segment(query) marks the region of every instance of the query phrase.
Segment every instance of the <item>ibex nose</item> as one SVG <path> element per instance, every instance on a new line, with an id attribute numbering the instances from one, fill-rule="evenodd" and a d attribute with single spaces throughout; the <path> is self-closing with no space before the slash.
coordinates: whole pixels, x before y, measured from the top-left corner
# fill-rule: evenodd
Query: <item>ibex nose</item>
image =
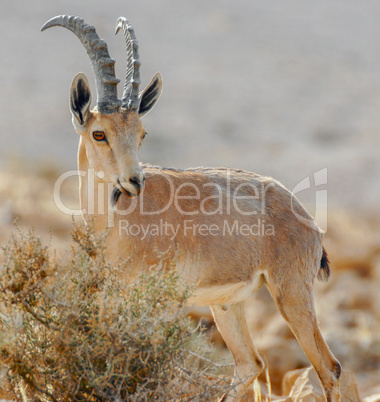
<path id="1" fill-rule="evenodd" d="M 138 191 L 139 194 L 144 187 L 145 181 L 145 177 L 142 173 L 140 176 L 134 176 L 129 179 L 130 183 L 135 187 Z"/>

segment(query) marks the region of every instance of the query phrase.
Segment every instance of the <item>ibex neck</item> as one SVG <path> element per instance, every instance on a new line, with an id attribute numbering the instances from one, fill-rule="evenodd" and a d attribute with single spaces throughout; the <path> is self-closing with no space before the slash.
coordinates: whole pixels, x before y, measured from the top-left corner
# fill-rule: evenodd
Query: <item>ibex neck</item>
<path id="1" fill-rule="evenodd" d="M 94 220 L 95 230 L 98 231 L 104 231 L 107 227 L 108 208 L 109 209 L 107 193 L 108 193 L 107 184 L 99 177 L 97 172 L 89 166 L 89 163 L 87 158 L 85 146 L 83 144 L 81 138 L 78 151 L 79 190 L 80 206 L 85 221 L 87 224 L 90 220 Z"/>

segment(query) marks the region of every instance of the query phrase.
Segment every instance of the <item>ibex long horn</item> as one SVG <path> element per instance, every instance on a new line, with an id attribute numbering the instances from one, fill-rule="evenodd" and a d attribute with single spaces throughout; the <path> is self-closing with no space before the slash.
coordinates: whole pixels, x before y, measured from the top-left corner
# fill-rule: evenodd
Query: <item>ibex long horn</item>
<path id="1" fill-rule="evenodd" d="M 134 30 L 125 17 L 120 17 L 117 21 L 115 34 L 117 34 L 121 28 L 123 29 L 127 47 L 127 62 L 126 75 L 122 99 L 122 107 L 127 108 L 125 109 L 136 111 L 139 107 L 140 100 L 139 97 L 139 86 L 141 82 L 140 77 L 139 70 L 141 63 L 139 59 L 138 48 L 138 42 Z"/>
<path id="2" fill-rule="evenodd" d="M 78 17 L 66 15 L 61 15 L 53 18 L 46 22 L 41 29 L 42 31 L 54 26 L 61 26 L 66 28 L 73 32 L 80 40 L 86 49 L 91 60 L 95 76 L 97 93 L 97 105 L 99 112 L 108 114 L 115 112 L 122 103 L 117 97 L 117 84 L 121 81 L 115 75 L 114 60 L 110 57 L 106 42 L 99 38 L 94 27 L 89 25 L 82 19 Z"/>

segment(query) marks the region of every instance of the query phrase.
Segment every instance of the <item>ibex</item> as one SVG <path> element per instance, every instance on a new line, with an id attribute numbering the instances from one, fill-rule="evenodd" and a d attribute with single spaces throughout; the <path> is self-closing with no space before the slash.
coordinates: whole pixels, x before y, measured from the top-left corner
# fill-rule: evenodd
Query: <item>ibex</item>
<path id="1" fill-rule="evenodd" d="M 158 263 L 159 251 L 172 253 L 180 278 L 195 285 L 196 290 L 191 300 L 193 304 L 210 306 L 217 326 L 234 358 L 235 370 L 231 390 L 221 398 L 225 401 L 237 401 L 243 396 L 263 369 L 264 364 L 252 340 L 245 316 L 245 300 L 265 283 L 278 308 L 317 372 L 324 390 L 327 401 L 340 401 L 339 379 L 342 368 L 325 342 L 318 326 L 314 307 L 313 284 L 316 278 L 327 279 L 329 274 L 328 257 L 322 245 L 322 232 L 292 193 L 274 179 L 241 170 L 218 168 L 168 169 L 139 163 L 138 151 L 146 134 L 141 119 L 156 103 L 162 91 L 162 77 L 158 72 L 147 87 L 140 93 L 138 42 L 133 29 L 125 18 L 120 17 L 117 22 L 116 33 L 122 28 L 126 40 L 128 60 L 125 84 L 121 100 L 117 95 L 118 82 L 106 43 L 100 39 L 94 28 L 78 17 L 64 15 L 52 18 L 41 29 L 62 26 L 73 32 L 82 42 L 91 60 L 96 80 L 97 106 L 90 110 L 91 92 L 87 78 L 81 72 L 74 78 L 70 92 L 70 105 L 74 126 L 79 135 L 78 166 L 80 173 L 80 203 L 84 214 L 94 216 L 96 231 L 109 231 L 106 243 L 107 258 L 112 262 L 128 259 L 130 271 L 125 273 L 131 277 Z M 104 189 L 108 184 L 113 189 L 107 200 L 103 199 Z"/>

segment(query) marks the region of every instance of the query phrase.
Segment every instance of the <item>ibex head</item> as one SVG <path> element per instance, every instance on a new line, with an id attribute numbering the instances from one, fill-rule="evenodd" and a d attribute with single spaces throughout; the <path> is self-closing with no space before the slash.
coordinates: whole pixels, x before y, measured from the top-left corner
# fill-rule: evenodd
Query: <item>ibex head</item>
<path id="1" fill-rule="evenodd" d="M 97 106 L 90 111 L 91 97 L 91 92 L 87 78 L 83 73 L 79 73 L 72 82 L 70 93 L 70 107 L 73 118 L 73 124 L 76 130 L 81 137 L 78 155 L 79 163 L 86 168 L 92 168 L 97 172 L 101 171 L 103 180 L 114 184 L 113 201 L 116 202 L 122 192 L 130 197 L 139 195 L 144 187 L 144 176 L 138 160 L 137 152 L 145 135 L 145 131 L 140 118 L 151 110 L 160 96 L 162 89 L 162 77 L 158 72 L 147 87 L 139 94 L 140 77 L 139 72 L 140 62 L 138 52 L 138 43 L 133 29 L 125 18 L 118 18 L 115 35 L 120 29 L 123 29 L 127 47 L 128 58 L 124 88 L 121 100 L 117 98 L 117 85 L 120 81 L 115 75 L 114 60 L 110 57 L 106 43 L 99 38 L 94 27 L 87 24 L 81 18 L 67 15 L 63 15 L 52 18 L 42 27 L 42 31 L 53 26 L 62 26 L 73 32 L 80 40 L 86 49 L 91 60 L 95 77 L 97 93 Z"/>

